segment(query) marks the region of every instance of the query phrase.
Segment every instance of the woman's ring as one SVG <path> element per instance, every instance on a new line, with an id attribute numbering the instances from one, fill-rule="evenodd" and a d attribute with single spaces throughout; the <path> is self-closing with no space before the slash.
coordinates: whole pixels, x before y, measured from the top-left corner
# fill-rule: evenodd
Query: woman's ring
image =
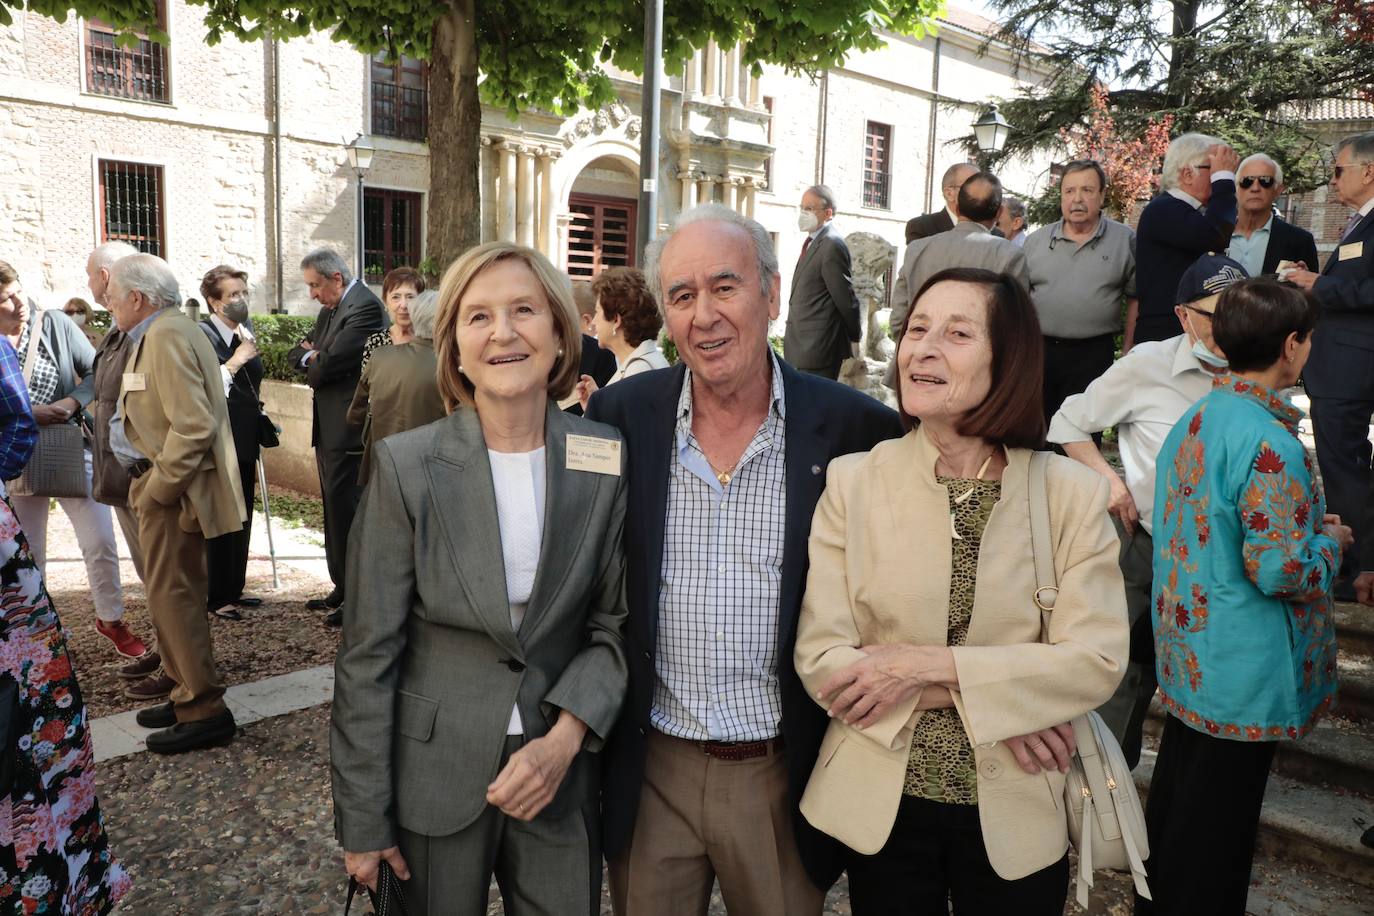
<path id="1" fill-rule="evenodd" d="M 524 812 L 527 808 L 526 804 L 522 803 L 519 805 L 519 811 Z"/>
<path id="2" fill-rule="evenodd" d="M 1028 743 L 1028 746 L 1033 750 L 1037 749 L 1045 744 L 1043 743 L 1045 742 L 1037 740 L 1036 742 L 1032 744 Z"/>

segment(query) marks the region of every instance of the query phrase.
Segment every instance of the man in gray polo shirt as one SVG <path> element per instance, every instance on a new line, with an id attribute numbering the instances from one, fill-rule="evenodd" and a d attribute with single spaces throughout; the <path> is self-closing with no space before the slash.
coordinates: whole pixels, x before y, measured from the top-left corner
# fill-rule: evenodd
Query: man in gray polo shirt
<path id="1" fill-rule="evenodd" d="M 1060 182 L 1062 219 L 1029 235 L 1023 247 L 1030 275 L 1030 291 L 1037 309 L 1045 345 L 1043 398 L 1047 424 L 1067 397 L 1080 393 L 1113 364 L 1115 336 L 1123 327 L 1122 303 L 1135 310 L 1135 234 L 1130 228 L 1101 214 L 1106 190 L 1106 173 L 1095 160 L 1075 160 L 1067 165 Z"/>

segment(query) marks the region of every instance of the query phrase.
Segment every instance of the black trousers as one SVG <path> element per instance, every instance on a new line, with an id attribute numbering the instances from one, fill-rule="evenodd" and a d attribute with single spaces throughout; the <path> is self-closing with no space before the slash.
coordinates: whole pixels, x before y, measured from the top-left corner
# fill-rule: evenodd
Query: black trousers
<path id="1" fill-rule="evenodd" d="M 345 562 L 349 533 L 361 494 L 359 479 L 361 452 L 353 452 L 326 450 L 316 447 L 316 455 L 322 495 L 326 560 L 329 574 L 336 591 L 342 593 L 344 585 Z"/>
<path id="2" fill-rule="evenodd" d="M 1067 397 L 1084 392 L 1089 384 L 1111 367 L 1115 353 L 1114 335 L 1108 334 L 1089 338 L 1075 339 L 1044 337 L 1045 354 L 1043 396 L 1044 413 L 1047 425 Z M 1100 443 L 1100 435 L 1094 435 L 1094 441 Z"/>
<path id="3" fill-rule="evenodd" d="M 998 877 L 986 855 L 977 806 L 940 803 L 903 795 L 891 836 L 881 851 L 870 857 L 851 852 L 847 870 L 853 916 L 949 916 L 951 900 L 953 916 L 988 916 L 992 914 L 1015 914 L 1019 916 L 1062 916 L 1068 892 L 1069 870 L 1067 854 L 1055 863 L 1022 879 L 1011 881 Z"/>
<path id="4" fill-rule="evenodd" d="M 1146 819 L 1150 853 L 1146 866 L 1153 902 L 1136 897 L 1135 916 L 1244 916 L 1249 887 L 1254 848 L 1264 793 L 1276 748 L 1275 741 L 1252 742 L 1220 738 L 1192 729 L 1170 714 L 1166 720 L 1147 802 Z"/>
<path id="5" fill-rule="evenodd" d="M 1336 513 L 1354 531 L 1355 543 L 1343 553 L 1341 572 L 1346 576 L 1360 573 L 1362 550 L 1367 552 L 1370 545 L 1366 543 L 1372 533 L 1366 530 L 1369 520 L 1366 515 L 1371 471 L 1371 446 L 1368 439 L 1371 417 L 1374 413 L 1374 400 L 1311 397 L 1311 407 L 1317 456 L 1329 513 Z"/>
<path id="6" fill-rule="evenodd" d="M 256 455 L 238 454 L 238 458 L 247 519 L 242 530 L 206 540 L 208 591 L 208 609 L 214 609 L 229 604 L 241 597 L 245 586 L 246 572 L 250 546 L 256 477 Z"/>

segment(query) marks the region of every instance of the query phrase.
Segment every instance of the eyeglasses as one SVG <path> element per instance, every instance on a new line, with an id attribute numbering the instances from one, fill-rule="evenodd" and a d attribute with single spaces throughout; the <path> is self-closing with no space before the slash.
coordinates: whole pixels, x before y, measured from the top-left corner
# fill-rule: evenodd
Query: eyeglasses
<path id="1" fill-rule="evenodd" d="M 1184 309 L 1206 317 L 1210 319 L 1214 317 L 1214 312 L 1208 311 L 1198 308 L 1197 308 L 1190 304 L 1183 304 L 1182 306 Z"/>
<path id="2" fill-rule="evenodd" d="M 1210 162 L 1205 162 L 1203 163 L 1197 164 L 1191 167 L 1197 170 L 1211 170 L 1212 166 Z"/>
<path id="3" fill-rule="evenodd" d="M 1249 189 L 1257 182 L 1264 189 L 1271 189 L 1276 184 L 1276 180 L 1275 176 L 1266 176 L 1247 176 L 1239 180 L 1239 186 L 1243 189 Z"/>

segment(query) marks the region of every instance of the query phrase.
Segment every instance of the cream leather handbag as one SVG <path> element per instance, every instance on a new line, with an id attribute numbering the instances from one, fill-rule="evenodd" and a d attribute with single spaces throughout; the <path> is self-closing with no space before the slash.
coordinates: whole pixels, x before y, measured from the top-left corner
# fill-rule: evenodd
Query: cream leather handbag
<path id="1" fill-rule="evenodd" d="M 1096 711 L 1090 711 L 1071 722 L 1077 748 L 1065 781 L 1065 802 L 1070 840 L 1078 853 L 1077 902 L 1087 910 L 1093 871 L 1099 868 L 1131 872 L 1138 894 L 1151 900 L 1144 863 L 1149 854 L 1145 820 L 1139 796 L 1119 744 Z M 1029 488 L 1031 534 L 1037 585 L 1034 599 L 1042 614 L 1042 641 L 1047 641 L 1051 615 L 1058 591 L 1051 544 L 1050 514 L 1045 475 L 1051 453 L 1038 451 L 1031 457 Z"/>

